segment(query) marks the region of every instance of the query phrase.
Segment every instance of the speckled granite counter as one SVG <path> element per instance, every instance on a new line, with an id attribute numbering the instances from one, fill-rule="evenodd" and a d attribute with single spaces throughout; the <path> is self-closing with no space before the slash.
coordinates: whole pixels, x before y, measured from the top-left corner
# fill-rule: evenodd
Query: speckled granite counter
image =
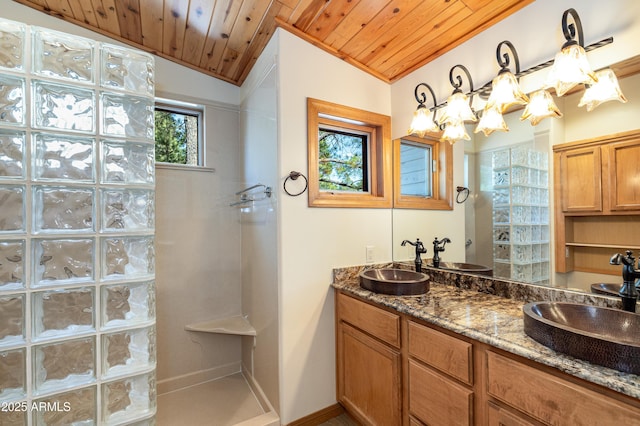
<path id="1" fill-rule="evenodd" d="M 335 269 L 333 287 L 373 302 L 393 309 L 495 347 L 552 367 L 574 376 L 609 388 L 632 397 L 640 399 L 640 376 L 619 372 L 560 354 L 536 342 L 524 333 L 522 305 L 527 301 L 542 300 L 529 295 L 519 298 L 511 298 L 501 297 L 474 289 L 461 288 L 460 280 L 473 282 L 482 281 L 502 281 L 454 273 L 427 271 L 432 277 L 430 292 L 420 296 L 391 296 L 374 293 L 359 287 L 358 274 L 362 267 Z M 618 302 L 611 298 L 601 298 L 584 295 L 595 304 L 605 305 Z M 578 293 L 574 296 L 579 300 L 572 300 L 571 294 L 555 295 L 554 299 L 579 301 L 584 296 Z M 434 276 L 440 274 L 437 279 L 448 284 L 433 282 Z M 473 288 L 474 284 L 465 287 Z"/>

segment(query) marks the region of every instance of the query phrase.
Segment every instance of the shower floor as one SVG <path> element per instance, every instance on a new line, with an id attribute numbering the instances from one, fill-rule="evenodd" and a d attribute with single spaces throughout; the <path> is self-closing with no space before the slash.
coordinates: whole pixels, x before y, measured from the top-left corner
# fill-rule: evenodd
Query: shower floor
<path id="1" fill-rule="evenodd" d="M 237 373 L 222 378 L 186 388 L 158 395 L 156 422 L 157 426 L 183 426 L 187 425 L 210 426 L 231 426 L 264 414 L 264 411 L 241 373 Z"/>

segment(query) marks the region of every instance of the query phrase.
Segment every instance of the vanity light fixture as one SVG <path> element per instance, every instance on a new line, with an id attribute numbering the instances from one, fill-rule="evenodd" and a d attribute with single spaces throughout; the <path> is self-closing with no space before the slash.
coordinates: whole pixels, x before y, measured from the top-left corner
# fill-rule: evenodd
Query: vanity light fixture
<path id="1" fill-rule="evenodd" d="M 557 118 L 562 117 L 562 114 L 556 105 L 550 93 L 545 89 L 540 89 L 530 95 L 530 100 L 525 109 L 520 119 L 523 120 L 529 119 L 532 126 L 534 126 L 540 123 L 544 118 L 551 117 Z"/>
<path id="2" fill-rule="evenodd" d="M 588 86 L 578 105 L 579 107 L 586 106 L 587 111 L 590 112 L 600 104 L 608 101 L 617 100 L 625 104 L 627 101 L 620 88 L 616 75 L 610 68 L 607 68 L 596 72 L 597 82 Z"/>
<path id="3" fill-rule="evenodd" d="M 471 106 L 473 99 L 473 94 L 469 98 L 461 89 L 463 84 L 462 73 L 455 74 L 456 69 L 460 69 L 466 76 L 468 80 L 470 88 L 470 93 L 473 93 L 473 83 L 471 76 L 466 67 L 458 64 L 450 69 L 449 78 L 450 82 L 454 89 L 451 95 L 448 99 L 440 122 L 446 125 L 454 125 L 462 123 L 465 121 L 477 121 L 476 115 Z"/>
<path id="4" fill-rule="evenodd" d="M 434 133 L 440 131 L 440 127 L 435 118 L 435 114 L 436 98 L 433 90 L 427 83 L 420 83 L 415 88 L 414 93 L 416 100 L 419 104 L 414 114 L 408 133 L 417 135 L 422 138 L 428 132 Z M 423 90 L 419 95 L 418 91 L 421 86 L 425 87 L 431 95 L 433 102 L 434 108 L 428 109 L 425 104 L 427 100 L 426 94 Z"/>
<path id="5" fill-rule="evenodd" d="M 445 103 L 436 104 L 436 98 L 430 86 L 421 82 L 415 89 L 415 97 L 419 104 L 408 132 L 422 137 L 427 132 L 435 132 L 444 129 L 441 140 L 453 143 L 460 139 L 470 140 L 464 125 L 465 121 L 477 121 L 478 115 L 472 108 L 473 96 L 479 94 L 488 99 L 481 114 L 480 122 L 476 128 L 475 133 L 483 132 L 487 136 L 495 131 L 509 131 L 502 114 L 513 105 L 526 105 L 520 120 L 529 119 L 532 125 L 536 125 L 546 117 L 563 117 L 547 88 L 536 90 L 528 96 L 521 90 L 518 82 L 519 78 L 552 66 L 547 81 L 547 87 L 554 87 L 557 96 L 562 96 L 578 84 L 585 84 L 586 90 L 578 106 L 586 106 L 589 112 L 601 103 L 616 99 L 624 103 L 626 99 L 620 90 L 616 77 L 612 70 L 606 69 L 594 74 L 586 58 L 586 52 L 613 43 L 612 36 L 585 47 L 581 21 L 575 9 L 569 9 L 564 12 L 562 19 L 563 34 L 566 40 L 560 52 L 553 59 L 520 72 L 519 59 L 513 44 L 506 40 L 500 43 L 496 50 L 496 57 L 501 68 L 497 76 L 479 89 L 474 90 L 470 72 L 462 65 L 456 65 L 450 70 L 449 78 L 454 90 Z M 425 105 L 426 97 L 424 91 L 418 96 L 418 91 L 421 86 L 427 87 L 435 105 L 428 110 Z M 454 72 L 457 68 L 461 70 L 469 81 L 470 91 L 464 94 L 461 88 L 463 82 L 461 73 L 454 78 Z M 515 74 L 509 68 L 512 59 L 515 65 Z M 436 112 L 443 110 L 440 118 L 436 119 Z M 502 53 L 503 47 L 509 50 Z M 569 23 L 569 17 L 573 22 Z"/>
<path id="6" fill-rule="evenodd" d="M 593 84 L 597 82 L 597 78 L 595 74 L 592 70 L 587 59 L 584 47 L 584 41 L 581 21 L 575 9 L 571 8 L 563 12 L 562 23 L 563 34 L 566 41 L 562 47 L 561 51 L 556 54 L 554 61 L 547 80 L 548 87 L 554 87 L 557 95 L 562 96 L 575 86 L 579 84 Z M 573 19 L 573 23 L 568 24 L 569 15 Z"/>
<path id="7" fill-rule="evenodd" d="M 495 106 L 500 112 L 504 113 L 511 105 L 525 105 L 529 100 L 527 96 L 520 87 L 517 78 L 509 69 L 511 58 L 508 51 L 501 54 L 501 49 L 504 45 L 509 49 L 513 57 L 516 74 L 520 73 L 520 65 L 517 53 L 512 43 L 506 40 L 498 44 L 496 51 L 497 61 L 501 68 L 497 76 L 492 81 L 492 88 L 491 93 L 487 102 L 487 108 L 491 108 Z"/>

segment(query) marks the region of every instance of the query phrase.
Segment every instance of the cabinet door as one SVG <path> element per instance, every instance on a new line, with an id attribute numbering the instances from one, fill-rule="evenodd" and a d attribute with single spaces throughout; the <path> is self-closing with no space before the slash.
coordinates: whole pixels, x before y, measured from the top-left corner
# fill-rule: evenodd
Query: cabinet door
<path id="1" fill-rule="evenodd" d="M 401 384 L 400 355 L 397 351 L 341 321 L 338 326 L 338 357 L 337 362 L 338 400 L 345 406 L 348 411 L 362 422 L 369 425 L 398 425 L 402 424 L 401 411 Z"/>
<path id="2" fill-rule="evenodd" d="M 590 147 L 562 152 L 560 158 L 560 177 L 562 200 L 562 210 L 566 212 L 602 212 L 602 191 L 601 152 L 600 147 Z"/>
<path id="3" fill-rule="evenodd" d="M 610 209 L 613 211 L 635 210 L 640 211 L 640 140 L 612 144 L 607 147 L 609 163 L 610 201 Z"/>
<path id="4" fill-rule="evenodd" d="M 517 415 L 510 412 L 490 402 L 488 404 L 488 426 L 533 426 L 533 424 Z"/>

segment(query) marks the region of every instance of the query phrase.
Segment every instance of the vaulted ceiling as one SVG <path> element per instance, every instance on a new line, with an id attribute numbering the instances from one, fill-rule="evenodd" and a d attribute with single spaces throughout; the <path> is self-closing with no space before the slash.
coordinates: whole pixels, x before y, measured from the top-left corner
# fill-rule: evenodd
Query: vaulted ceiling
<path id="1" fill-rule="evenodd" d="M 493 25 L 534 0 L 14 0 L 19 3 L 89 29 L 236 85 L 241 85 L 277 27 L 281 27 L 357 67 L 387 82 L 397 80 Z"/>

